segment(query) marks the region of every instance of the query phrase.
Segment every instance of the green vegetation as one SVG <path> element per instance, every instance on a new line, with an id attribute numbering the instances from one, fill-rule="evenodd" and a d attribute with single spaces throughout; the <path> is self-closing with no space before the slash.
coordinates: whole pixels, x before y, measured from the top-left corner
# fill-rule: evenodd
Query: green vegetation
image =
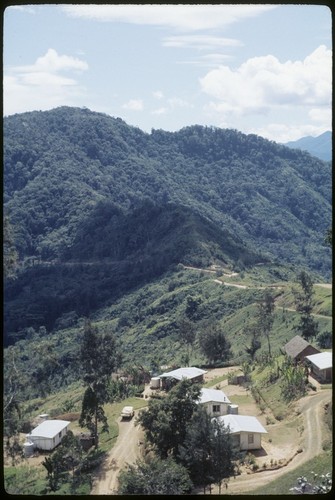
<path id="1" fill-rule="evenodd" d="M 268 484 L 266 484 L 256 489 L 243 493 L 241 494 L 256 495 L 276 495 L 280 496 L 294 494 L 290 489 L 297 484 L 297 477 L 304 476 L 311 478 L 313 472 L 319 475 L 325 474 L 329 471 L 332 471 L 333 464 L 332 457 L 332 452 L 328 452 L 315 457 L 309 461 Z"/>
<path id="2" fill-rule="evenodd" d="M 106 332 L 99 336 L 97 328 L 92 326 L 91 322 L 86 321 L 84 328 L 84 333 L 80 349 L 81 370 L 83 374 L 83 378 L 86 388 L 83 398 L 80 418 L 79 422 L 82 427 L 86 427 L 91 431 L 91 435 L 94 437 L 95 447 L 97 450 L 99 437 L 98 430 L 98 423 L 102 422 L 102 432 L 108 432 L 108 421 L 104 409 L 104 405 L 108 400 L 108 387 L 113 373 L 120 367 L 121 361 L 121 357 L 117 349 L 113 335 Z"/>
<path id="3" fill-rule="evenodd" d="M 129 495 L 133 494 L 142 495 L 181 495 L 186 494 L 192 489 L 192 484 L 187 471 L 182 465 L 178 464 L 171 458 L 163 460 L 156 457 L 148 460 L 147 462 L 143 461 L 138 461 L 135 466 L 129 465 L 126 470 L 121 471 L 119 480 L 120 484 L 118 493 L 121 495 Z"/>
<path id="4" fill-rule="evenodd" d="M 250 347 L 252 338 L 252 323 L 257 317 L 256 300 L 261 300 L 264 294 L 261 282 L 254 288 L 244 289 L 221 285 L 214 282 L 215 276 L 178 266 L 174 270 L 126 295 L 96 313 L 91 320 L 100 332 L 113 332 L 122 352 L 124 370 L 139 363 L 154 373 L 160 373 L 160 365 L 184 365 L 187 354 L 189 365 L 205 365 L 207 360 L 200 350 L 199 335 L 207 331 L 210 323 L 215 324 L 221 329 L 231 346 L 231 354 L 225 363 L 234 365 L 250 359 L 246 349 Z M 4 362 L 5 385 L 9 388 L 14 381 L 13 374 L 17 374 L 16 390 L 23 400 L 43 396 L 59 391 L 78 380 L 80 352 L 80 347 L 85 320 L 77 317 L 69 318 L 63 323 L 71 325 L 52 332 L 26 330 L 26 338 L 5 349 Z M 299 316 L 295 309 L 292 287 L 295 274 L 291 272 L 291 281 L 281 282 L 280 289 L 270 288 L 275 298 L 274 320 L 271 332 L 271 350 L 274 356 L 278 355 L 282 346 L 296 334 Z M 181 328 L 189 302 L 188 297 L 200 299 L 192 325 L 196 338 L 191 346 L 185 343 Z M 328 289 L 315 286 L 315 308 L 327 312 L 331 299 Z M 315 316 L 319 326 L 319 334 L 332 332 L 332 321 L 331 314 L 323 317 Z M 267 285 L 275 274 L 276 266 L 262 266 L 262 275 Z M 267 340 L 263 338 L 255 356 L 259 358 L 268 351 Z M 247 270 L 239 281 L 243 283 L 251 282 Z"/>
<path id="5" fill-rule="evenodd" d="M 155 129 L 149 135 L 116 119 L 84 109 L 62 107 L 51 111 L 26 113 L 4 118 L 4 253 L 5 275 L 4 300 L 4 431 L 6 455 L 13 466 L 20 457 L 19 432 L 29 432 L 32 419 L 40 413 L 71 416 L 71 429 L 80 430 L 79 421 L 100 437 L 99 448 L 90 454 L 88 468 L 92 471 L 114 443 L 118 433 L 115 417 L 126 400 L 136 409 L 148 403 L 137 397 L 150 377 L 160 372 L 162 365 L 239 366 L 251 380 L 252 394 L 280 420 L 291 407 L 285 401 L 300 396 L 288 390 L 294 373 L 280 361 L 280 349 L 299 330 L 316 345 L 325 349 L 332 345 L 332 290 L 311 283 L 322 283 L 331 277 L 331 235 L 328 230 L 331 216 L 331 165 L 305 154 L 252 135 L 207 127 L 187 127 L 174 134 Z M 89 473 L 83 481 L 74 481 L 62 455 L 45 462 L 44 472 L 32 470 L 31 478 L 24 479 L 24 466 L 15 471 L 6 465 L 6 485 L 11 494 L 22 491 L 21 483 L 26 484 L 26 493 L 42 494 L 55 488 L 61 494 L 85 494 L 90 490 Z M 186 436 L 182 431 L 170 435 L 175 459 Z M 112 372 L 118 368 L 118 378 L 111 379 Z M 210 475 L 206 473 L 201 481 L 206 485 Z M 195 435 L 188 436 L 190 449 Z M 187 464 L 196 471 L 199 463 Z"/>
<path id="6" fill-rule="evenodd" d="M 20 267 L 15 282 L 5 284 L 5 331 L 7 345 L 25 337 L 27 328 L 54 330 L 78 317 L 88 316 L 133 290 L 161 276 L 178 262 L 203 267 L 221 261 L 227 267 L 242 270 L 253 265 L 274 260 L 306 268 L 330 278 L 331 250 L 323 241 L 331 216 L 331 166 L 302 152 L 290 149 L 253 135 L 247 136 L 236 131 L 194 126 L 175 133 L 154 131 L 149 135 L 116 119 L 84 109 L 62 107 L 51 111 L 26 113 L 4 118 L 4 207 L 8 215 Z"/>
<path id="7" fill-rule="evenodd" d="M 172 387 L 166 396 L 150 399 L 147 410 L 139 414 L 138 421 L 144 430 L 147 441 L 151 446 L 156 456 L 163 460 L 172 459 L 186 469 L 192 485 L 202 486 L 205 494 L 207 486 L 214 482 L 218 484 L 220 489 L 223 481 L 233 473 L 233 452 L 229 432 L 223 424 L 210 417 L 202 406 L 197 403 L 200 395 L 200 384 L 193 384 L 188 380 L 182 380 Z M 142 493 L 141 488 L 131 492 Z"/>

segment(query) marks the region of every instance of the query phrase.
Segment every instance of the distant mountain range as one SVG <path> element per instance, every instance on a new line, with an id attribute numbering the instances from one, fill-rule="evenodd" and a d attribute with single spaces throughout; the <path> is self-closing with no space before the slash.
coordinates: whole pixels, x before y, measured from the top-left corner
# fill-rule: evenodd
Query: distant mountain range
<path id="1" fill-rule="evenodd" d="M 296 141 L 291 141 L 284 144 L 287 147 L 300 149 L 306 151 L 315 156 L 325 161 L 332 161 L 332 131 L 328 131 L 316 137 L 308 136 L 301 138 Z"/>

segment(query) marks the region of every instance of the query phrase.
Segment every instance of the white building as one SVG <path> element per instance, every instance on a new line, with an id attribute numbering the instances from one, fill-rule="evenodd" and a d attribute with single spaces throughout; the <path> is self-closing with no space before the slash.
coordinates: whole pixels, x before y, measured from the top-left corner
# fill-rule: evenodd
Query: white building
<path id="1" fill-rule="evenodd" d="M 35 448 L 42 450 L 53 450 L 61 441 L 68 431 L 69 421 L 59 420 L 45 420 L 35 428 L 27 436 L 27 441 L 34 443 Z"/>
<path id="2" fill-rule="evenodd" d="M 322 352 L 307 356 L 306 357 L 310 364 L 311 368 L 312 375 L 313 375 L 321 382 L 332 382 L 332 352 Z"/>
<path id="3" fill-rule="evenodd" d="M 255 416 L 251 416 L 235 415 L 229 414 L 217 418 L 218 421 L 222 421 L 225 426 L 229 428 L 229 432 L 232 437 L 232 445 L 240 450 L 248 450 L 259 449 L 262 447 L 261 442 L 261 438 L 262 434 L 266 434 L 267 432 Z"/>
<path id="4" fill-rule="evenodd" d="M 170 386 L 171 382 L 174 383 L 186 379 L 190 380 L 194 383 L 203 383 L 204 379 L 204 375 L 208 371 L 195 367 L 184 367 L 169 371 L 171 372 L 166 372 L 160 375 L 162 390 Z"/>
<path id="5" fill-rule="evenodd" d="M 205 388 L 202 387 L 200 397 L 199 404 L 202 404 L 205 408 L 208 414 L 213 417 L 218 416 L 226 415 L 229 411 L 229 407 L 231 403 L 228 398 L 222 390 L 218 390 Z"/>

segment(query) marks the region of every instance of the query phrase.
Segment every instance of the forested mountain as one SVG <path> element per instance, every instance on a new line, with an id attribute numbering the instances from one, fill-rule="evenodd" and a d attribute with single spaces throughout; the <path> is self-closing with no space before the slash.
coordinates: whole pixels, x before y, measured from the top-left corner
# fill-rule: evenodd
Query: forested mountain
<path id="1" fill-rule="evenodd" d="M 332 161 L 332 132 L 328 131 L 316 137 L 308 136 L 295 141 L 292 141 L 285 143 L 286 146 L 306 151 L 320 159 L 326 161 Z"/>
<path id="2" fill-rule="evenodd" d="M 290 262 L 298 262 L 321 272 L 330 273 L 330 252 L 323 247 L 324 234 L 331 221 L 331 166 L 305 153 L 291 149 L 254 135 L 245 135 L 236 131 L 197 126 L 187 127 L 175 133 L 153 130 L 150 135 L 128 125 L 120 119 L 82 109 L 62 107 L 51 111 L 23 113 L 7 117 L 4 121 L 4 202 L 16 234 L 16 243 L 21 259 L 29 255 L 39 255 L 44 260 L 61 258 L 66 248 L 71 248 L 79 228 L 91 215 L 97 202 L 108 200 L 120 208 L 128 210 L 140 205 L 147 199 L 158 205 L 170 203 L 187 207 L 235 235 L 257 250 Z"/>
<path id="3" fill-rule="evenodd" d="M 324 245 L 325 233 L 331 223 L 331 166 L 307 153 L 291 149 L 254 135 L 246 135 L 237 131 L 198 126 L 187 127 L 175 133 L 153 130 L 150 135 L 128 125 L 120 119 L 78 108 L 61 107 L 50 111 L 18 114 L 4 118 L 4 208 L 9 217 L 21 265 L 17 278 L 6 285 L 5 328 L 10 343 L 24 336 L 24 328 L 44 326 L 51 331 L 63 315 L 74 311 L 78 315 L 86 316 L 131 290 L 161 275 L 179 262 L 202 267 L 216 262 L 240 269 L 253 264 L 273 260 L 302 266 L 327 278 L 331 271 L 330 249 Z M 27 267 L 27 257 L 34 257 L 40 264 L 34 267 Z"/>

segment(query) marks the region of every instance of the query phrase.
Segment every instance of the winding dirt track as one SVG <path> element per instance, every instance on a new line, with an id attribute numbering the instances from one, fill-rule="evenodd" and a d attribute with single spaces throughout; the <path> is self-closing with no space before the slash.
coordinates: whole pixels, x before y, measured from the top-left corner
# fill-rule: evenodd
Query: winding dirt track
<path id="1" fill-rule="evenodd" d="M 252 490 L 276 479 L 282 475 L 296 468 L 305 462 L 315 457 L 322 452 L 322 411 L 324 404 L 330 401 L 332 397 L 331 389 L 327 389 L 301 399 L 299 403 L 301 412 L 304 417 L 304 440 L 303 451 L 295 456 L 286 466 L 275 470 L 264 471 L 252 474 L 246 474 L 239 476 L 234 479 L 230 480 L 228 489 L 226 490 L 227 494 L 248 494 L 248 491 Z M 213 488 L 212 493 L 218 493 L 217 488 Z M 271 494 L 271 489 L 269 486 L 269 494 Z"/>
<path id="2" fill-rule="evenodd" d="M 326 389 L 301 399 L 299 403 L 300 411 L 304 418 L 304 436 L 303 451 L 299 453 L 284 467 L 274 470 L 267 470 L 252 474 L 242 474 L 234 479 L 230 480 L 228 489 L 223 492 L 229 494 L 248 494 L 248 492 L 256 488 L 272 481 L 289 471 L 293 470 L 305 462 L 316 456 L 322 452 L 322 412 L 324 404 L 330 401 L 332 396 L 331 389 Z M 140 427 L 135 426 L 135 417 L 130 421 L 123 421 L 119 420 L 119 435 L 116 444 L 110 452 L 99 474 L 96 478 L 94 484 L 91 495 L 113 495 L 117 494 L 118 482 L 118 473 L 124 468 L 126 464 L 133 464 L 137 459 L 141 457 L 141 448 L 138 443 L 143 440 L 143 432 Z M 213 487 L 212 494 L 218 494 L 217 487 Z M 271 494 L 270 487 L 269 494 Z"/>
<path id="3" fill-rule="evenodd" d="M 143 431 L 139 426 L 135 426 L 135 421 L 137 413 L 135 411 L 135 416 L 130 420 L 118 420 L 119 429 L 119 433 L 116 444 L 109 453 L 98 475 L 95 479 L 91 495 L 113 495 L 117 494 L 118 484 L 118 473 L 124 468 L 126 464 L 134 464 L 141 455 L 141 448 L 138 443 L 143 440 Z"/>

